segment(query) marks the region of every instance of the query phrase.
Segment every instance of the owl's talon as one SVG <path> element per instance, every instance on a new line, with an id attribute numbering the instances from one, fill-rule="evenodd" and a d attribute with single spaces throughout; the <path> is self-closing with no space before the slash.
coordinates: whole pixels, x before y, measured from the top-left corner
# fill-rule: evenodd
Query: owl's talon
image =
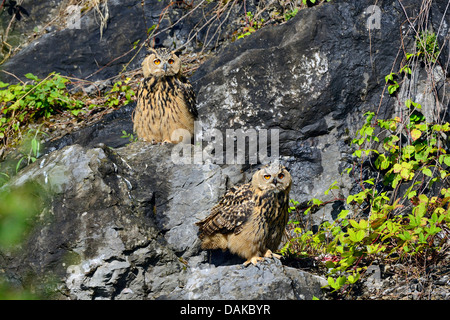
<path id="1" fill-rule="evenodd" d="M 256 256 L 254 257 L 253 257 L 244 262 L 244 266 L 248 266 L 251 263 L 256 266 L 259 261 L 263 261 L 265 259 L 262 257 Z"/>
<path id="2" fill-rule="evenodd" d="M 267 250 L 264 256 L 266 258 L 276 258 L 280 260 L 282 256 L 278 254 L 273 253 L 271 250 Z"/>

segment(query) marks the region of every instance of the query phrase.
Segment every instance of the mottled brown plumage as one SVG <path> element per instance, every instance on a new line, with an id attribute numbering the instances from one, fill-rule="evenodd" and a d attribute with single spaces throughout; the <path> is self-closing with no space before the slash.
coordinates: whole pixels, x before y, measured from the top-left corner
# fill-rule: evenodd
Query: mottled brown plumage
<path id="1" fill-rule="evenodd" d="M 264 257 L 281 257 L 271 252 L 278 250 L 288 219 L 289 194 L 292 181 L 290 174 L 285 168 L 277 163 L 275 163 L 258 171 L 253 175 L 251 182 L 240 186 L 231 188 L 211 211 L 210 215 L 201 221 L 196 223 L 200 232 L 199 237 L 202 242 L 201 249 L 227 249 L 231 252 L 238 255 L 246 260 L 245 265 L 251 263 L 255 264 Z"/>
<path id="2" fill-rule="evenodd" d="M 195 105 L 195 94 L 190 83 L 181 73 L 181 60 L 173 53 L 164 48 L 159 49 L 151 49 L 150 53 L 144 60 L 142 64 L 144 78 L 138 90 L 138 95 L 137 104 L 133 119 L 133 128 L 139 139 L 153 143 L 166 142 L 177 143 L 181 141 L 180 135 L 177 129 L 186 130 L 192 138 L 193 135 L 195 118 L 197 117 L 197 111 Z"/>

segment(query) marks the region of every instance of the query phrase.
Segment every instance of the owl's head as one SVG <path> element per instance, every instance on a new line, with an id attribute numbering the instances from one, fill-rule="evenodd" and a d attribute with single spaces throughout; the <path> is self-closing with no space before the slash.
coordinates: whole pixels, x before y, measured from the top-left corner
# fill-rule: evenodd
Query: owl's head
<path id="1" fill-rule="evenodd" d="M 257 188 L 263 191 L 267 191 L 271 190 L 275 192 L 285 191 L 289 191 L 292 183 L 292 179 L 290 174 L 285 167 L 278 162 L 274 162 L 268 166 L 264 167 L 255 173 L 252 178 L 252 185 Z"/>
<path id="2" fill-rule="evenodd" d="M 174 76 L 181 72 L 181 61 L 175 53 L 176 52 L 172 52 L 165 48 L 161 48 L 157 49 L 149 48 L 149 54 L 144 60 L 142 64 L 143 72 L 145 78 L 151 77 L 155 77 L 159 78 L 165 76 Z"/>

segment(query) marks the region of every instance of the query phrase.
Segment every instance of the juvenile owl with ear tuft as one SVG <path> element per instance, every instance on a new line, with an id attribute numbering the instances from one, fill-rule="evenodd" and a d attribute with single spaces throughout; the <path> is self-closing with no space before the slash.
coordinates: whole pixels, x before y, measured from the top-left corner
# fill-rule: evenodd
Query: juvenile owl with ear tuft
<path id="1" fill-rule="evenodd" d="M 174 53 L 165 48 L 155 49 L 151 48 L 148 55 L 143 61 L 142 66 L 144 78 L 139 87 L 137 97 L 137 104 L 133 118 L 133 129 L 139 139 L 153 143 L 178 143 L 184 139 L 178 133 L 177 129 L 187 130 L 192 138 L 194 130 L 194 122 L 198 114 L 196 107 L 196 98 L 192 87 L 187 78 L 182 75 L 181 70 L 181 59 Z"/>
<path id="2" fill-rule="evenodd" d="M 257 171 L 253 176 L 251 182 L 237 187 L 232 187 L 212 209 L 210 215 L 196 223 L 200 230 L 201 249 L 218 249 L 227 250 L 245 259 L 244 265 L 255 264 L 265 258 L 280 258 L 280 256 L 274 253 L 280 244 L 288 221 L 289 195 L 292 182 L 291 176 L 285 167 L 276 162 Z"/>

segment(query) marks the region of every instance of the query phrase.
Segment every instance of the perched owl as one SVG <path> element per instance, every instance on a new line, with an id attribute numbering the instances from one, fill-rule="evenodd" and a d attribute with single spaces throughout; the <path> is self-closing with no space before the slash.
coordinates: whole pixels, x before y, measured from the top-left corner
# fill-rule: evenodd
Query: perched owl
<path id="1" fill-rule="evenodd" d="M 177 129 L 183 129 L 188 130 L 192 138 L 194 129 L 194 121 L 197 116 L 197 111 L 195 105 L 195 94 L 190 83 L 181 73 L 181 61 L 176 54 L 164 48 L 158 49 L 150 49 L 150 53 L 144 60 L 142 64 L 144 78 L 138 89 L 137 104 L 134 114 L 133 121 L 133 128 L 139 139 L 154 143 L 164 143 L 166 142 L 177 143 L 182 140 L 180 136 L 172 137 L 173 132 Z"/>
<path id="2" fill-rule="evenodd" d="M 277 250 L 283 236 L 288 219 L 289 196 L 292 180 L 288 171 L 278 163 L 274 163 L 254 173 L 251 182 L 238 187 L 232 187 L 212 209 L 210 215 L 196 224 L 199 228 L 202 249 L 227 249 L 231 252 L 245 259 L 244 265 L 255 264 L 264 258 L 281 257 L 271 252 Z"/>

